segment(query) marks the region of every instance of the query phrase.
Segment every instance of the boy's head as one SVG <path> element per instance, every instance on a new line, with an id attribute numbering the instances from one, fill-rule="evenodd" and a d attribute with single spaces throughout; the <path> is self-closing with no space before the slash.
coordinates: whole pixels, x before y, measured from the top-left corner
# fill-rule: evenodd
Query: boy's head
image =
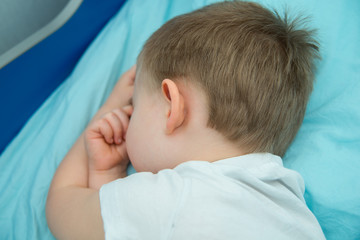
<path id="1" fill-rule="evenodd" d="M 318 53 L 318 46 L 312 36 L 312 32 L 305 29 L 297 29 L 298 20 L 292 22 L 285 16 L 283 20 L 279 15 L 268 10 L 255 3 L 243 2 L 224 2 L 211 5 L 190 13 L 176 17 L 166 23 L 149 38 L 139 56 L 137 65 L 141 72 L 147 74 L 148 78 L 142 85 L 150 91 L 161 91 L 163 79 L 172 79 L 176 82 L 199 87 L 206 96 L 208 108 L 207 126 L 219 132 L 227 139 L 240 146 L 248 152 L 269 152 L 282 156 L 294 138 L 303 120 L 308 99 L 313 87 L 313 77 L 314 61 Z"/>

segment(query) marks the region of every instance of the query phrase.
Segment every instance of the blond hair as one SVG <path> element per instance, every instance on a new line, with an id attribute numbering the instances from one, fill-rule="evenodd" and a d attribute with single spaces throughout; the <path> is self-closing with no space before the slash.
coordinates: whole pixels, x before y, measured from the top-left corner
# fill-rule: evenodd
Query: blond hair
<path id="1" fill-rule="evenodd" d="M 312 32 L 304 28 L 298 30 L 299 18 L 291 22 L 286 15 L 282 18 L 276 11 L 272 12 L 255 3 L 234 1 L 212 4 L 196 11 L 176 17 L 166 23 L 148 39 L 138 59 L 138 63 L 151 77 L 152 85 L 159 89 L 163 79 L 186 79 L 200 86 L 204 91 L 207 97 L 209 110 L 208 126 L 215 129 L 221 133 L 228 139 L 251 152 L 269 152 L 282 156 L 294 138 L 303 120 L 308 100 L 313 87 L 313 78 L 314 60 L 318 55 L 318 45 L 312 36 Z"/>

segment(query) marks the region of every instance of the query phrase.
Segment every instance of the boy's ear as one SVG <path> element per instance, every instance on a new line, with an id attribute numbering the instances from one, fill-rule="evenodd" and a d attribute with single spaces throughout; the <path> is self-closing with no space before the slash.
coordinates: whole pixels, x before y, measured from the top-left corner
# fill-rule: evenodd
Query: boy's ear
<path id="1" fill-rule="evenodd" d="M 166 134 L 170 134 L 176 129 L 182 125 L 185 119 L 185 111 L 184 98 L 175 82 L 169 79 L 166 79 L 162 81 L 162 95 L 167 102 L 168 103 L 168 107 L 166 111 L 167 120 L 166 127 Z"/>

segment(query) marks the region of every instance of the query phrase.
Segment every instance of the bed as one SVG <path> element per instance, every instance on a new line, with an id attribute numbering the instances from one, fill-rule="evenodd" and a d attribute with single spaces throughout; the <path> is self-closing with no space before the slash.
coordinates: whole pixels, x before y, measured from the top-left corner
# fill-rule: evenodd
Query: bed
<path id="1" fill-rule="evenodd" d="M 0 239 L 53 239 L 45 220 L 45 207 L 47 192 L 53 175 L 59 163 L 83 130 L 88 122 L 107 97 L 120 75 L 134 64 L 143 44 L 152 32 L 173 16 L 194 10 L 216 1 L 212 0 L 127 0 L 124 5 L 104 27 L 77 62 L 71 73 L 51 94 L 31 116 L 21 130 L 7 146 L 0 156 Z M 299 172 L 303 177 L 306 185 L 305 196 L 306 202 L 317 218 L 328 240 L 351 240 L 360 239 L 360 60 L 360 1 L 329 1 L 296 0 L 292 1 L 280 0 L 256 0 L 266 6 L 278 9 L 288 8 L 291 13 L 305 13 L 311 16 L 311 25 L 318 29 L 318 38 L 320 43 L 322 60 L 317 63 L 316 82 L 301 129 L 284 157 L 284 165 Z M 133 169 L 129 166 L 129 172 L 134 173 Z"/>

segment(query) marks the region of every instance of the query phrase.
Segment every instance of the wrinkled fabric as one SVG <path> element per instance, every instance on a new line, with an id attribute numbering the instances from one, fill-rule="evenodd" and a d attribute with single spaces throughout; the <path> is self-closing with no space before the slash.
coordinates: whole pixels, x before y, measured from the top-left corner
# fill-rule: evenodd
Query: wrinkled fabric
<path id="1" fill-rule="evenodd" d="M 306 205 L 303 197 L 304 189 L 304 181 L 297 172 L 284 168 L 280 157 L 267 153 L 254 153 L 246 155 L 221 160 L 211 163 L 204 161 L 193 161 L 185 162 L 172 169 L 166 169 L 154 174 L 147 172 L 136 173 L 126 178 L 119 179 L 103 186 L 100 191 L 100 197 L 101 213 L 104 225 L 105 239 L 146 239 L 150 240 L 169 239 L 175 240 L 222 239 L 232 240 L 245 239 L 259 240 L 266 239 L 289 240 L 298 240 L 309 239 L 320 240 L 325 238 L 318 222 Z"/>

